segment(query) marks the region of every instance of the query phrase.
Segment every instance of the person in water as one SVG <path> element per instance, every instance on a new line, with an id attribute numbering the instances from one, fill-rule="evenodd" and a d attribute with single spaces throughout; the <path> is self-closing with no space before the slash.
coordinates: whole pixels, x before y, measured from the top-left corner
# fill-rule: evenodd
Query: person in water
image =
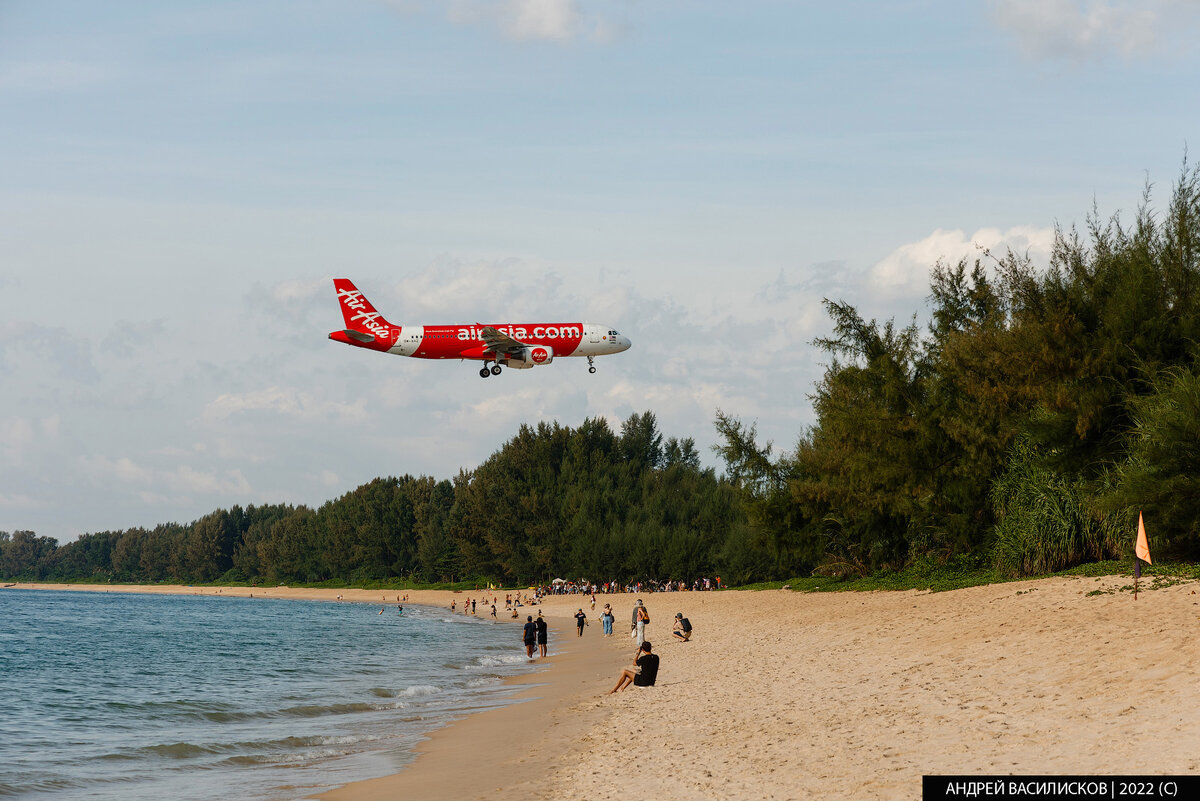
<path id="1" fill-rule="evenodd" d="M 524 626 L 523 637 L 523 642 L 526 648 L 528 658 L 533 660 L 533 649 L 536 644 L 537 634 L 537 626 L 533 621 L 532 615 L 527 616 L 527 622 Z"/>
<path id="2" fill-rule="evenodd" d="M 537 641 L 539 648 L 539 655 L 543 657 L 547 656 L 548 640 L 548 627 L 546 621 L 542 618 L 540 610 L 539 615 L 536 621 L 537 633 Z"/>

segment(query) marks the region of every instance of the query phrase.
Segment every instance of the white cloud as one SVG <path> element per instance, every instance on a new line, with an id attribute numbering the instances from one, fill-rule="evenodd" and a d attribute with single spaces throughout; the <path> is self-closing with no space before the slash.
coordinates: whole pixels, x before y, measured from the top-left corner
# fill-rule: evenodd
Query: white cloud
<path id="1" fill-rule="evenodd" d="M 271 386 L 263 389 L 242 393 L 221 394 L 205 407 L 203 415 L 207 421 L 219 421 L 240 413 L 255 412 L 266 412 L 308 420 L 333 419 L 343 422 L 362 420 L 366 417 L 363 398 L 352 402 L 322 401 L 314 398 L 312 394 L 292 387 Z"/>
<path id="2" fill-rule="evenodd" d="M 114 478 L 122 482 L 147 486 L 151 485 L 155 480 L 155 474 L 153 470 L 137 464 L 127 457 L 122 457 L 114 459 L 101 455 L 79 457 L 79 462 L 85 473 L 89 474 L 93 479 L 103 482 L 107 479 Z"/>
<path id="3" fill-rule="evenodd" d="M 252 491 L 248 481 L 240 469 L 227 470 L 220 473 L 213 471 L 199 471 L 185 465 L 167 473 L 163 477 L 164 483 L 173 491 L 207 495 L 249 497 Z"/>
<path id="4" fill-rule="evenodd" d="M 968 237 L 963 230 L 937 229 L 924 239 L 900 246 L 869 270 L 867 284 L 874 293 L 917 297 L 929 294 L 929 280 L 932 269 L 939 260 L 953 264 L 964 257 L 970 260 L 982 255 L 985 250 L 1002 257 L 1009 249 L 1018 254 L 1027 253 L 1036 260 L 1047 260 L 1053 242 L 1054 232 L 1052 228 L 1040 228 L 1029 226 L 1016 226 L 1004 231 L 994 228 L 983 228 Z"/>
<path id="5" fill-rule="evenodd" d="M 564 43 L 580 39 L 588 39 L 600 43 L 607 43 L 616 39 L 623 27 L 602 16 L 586 13 L 580 0 L 448 0 L 444 3 L 446 19 L 456 25 L 481 25 L 515 41 L 539 41 Z M 417 10 L 417 4 L 410 0 L 393 0 L 393 5 L 402 11 L 411 13 Z"/>
<path id="6" fill-rule="evenodd" d="M 43 508 L 45 504 L 27 495 L 19 493 L 0 493 L 0 508 L 17 510 Z"/>
<path id="7" fill-rule="evenodd" d="M 1101 58 L 1114 54 L 1127 58 L 1146 55 L 1160 50 L 1163 42 L 1178 36 L 1186 38 L 1188 29 L 1194 29 L 1197 21 L 1195 3 L 1184 0 L 991 0 L 992 16 L 995 23 L 1015 36 L 1021 48 L 1032 56 L 1080 61 Z"/>
<path id="8" fill-rule="evenodd" d="M 573 0 L 510 0 L 505 6 L 505 27 L 509 35 L 518 40 L 524 39 L 562 41 L 572 39 L 580 22 L 581 13 L 577 3 Z"/>

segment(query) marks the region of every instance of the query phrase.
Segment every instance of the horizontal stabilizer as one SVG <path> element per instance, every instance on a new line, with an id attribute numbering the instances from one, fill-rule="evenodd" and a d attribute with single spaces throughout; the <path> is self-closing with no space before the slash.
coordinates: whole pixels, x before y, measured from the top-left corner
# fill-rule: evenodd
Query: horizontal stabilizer
<path id="1" fill-rule="evenodd" d="M 373 335 L 358 331 L 347 329 L 342 332 L 348 337 L 362 343 L 370 343 L 376 339 Z"/>

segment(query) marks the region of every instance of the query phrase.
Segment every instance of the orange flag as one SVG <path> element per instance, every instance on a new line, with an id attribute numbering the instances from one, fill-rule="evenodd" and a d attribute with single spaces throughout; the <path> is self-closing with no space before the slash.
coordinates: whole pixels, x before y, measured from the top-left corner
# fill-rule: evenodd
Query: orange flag
<path id="1" fill-rule="evenodd" d="M 1148 564 L 1152 564 L 1144 525 L 1141 512 L 1139 510 L 1139 518 L 1135 554 L 1137 558 L 1143 560 Z"/>

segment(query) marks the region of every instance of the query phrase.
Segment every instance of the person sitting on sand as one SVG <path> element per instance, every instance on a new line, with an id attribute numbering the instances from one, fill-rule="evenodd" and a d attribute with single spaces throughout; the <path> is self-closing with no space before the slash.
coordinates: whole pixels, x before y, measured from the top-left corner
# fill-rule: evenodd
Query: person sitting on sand
<path id="1" fill-rule="evenodd" d="M 659 666 L 659 657 L 651 652 L 651 643 L 643 640 L 635 657 L 633 666 L 624 668 L 616 684 L 609 694 L 622 690 L 631 684 L 637 686 L 654 686 Z"/>
<path id="2" fill-rule="evenodd" d="M 689 641 L 692 633 L 692 626 L 689 620 L 683 616 L 681 612 L 676 614 L 675 619 L 672 636 L 677 639 L 684 642 Z"/>

